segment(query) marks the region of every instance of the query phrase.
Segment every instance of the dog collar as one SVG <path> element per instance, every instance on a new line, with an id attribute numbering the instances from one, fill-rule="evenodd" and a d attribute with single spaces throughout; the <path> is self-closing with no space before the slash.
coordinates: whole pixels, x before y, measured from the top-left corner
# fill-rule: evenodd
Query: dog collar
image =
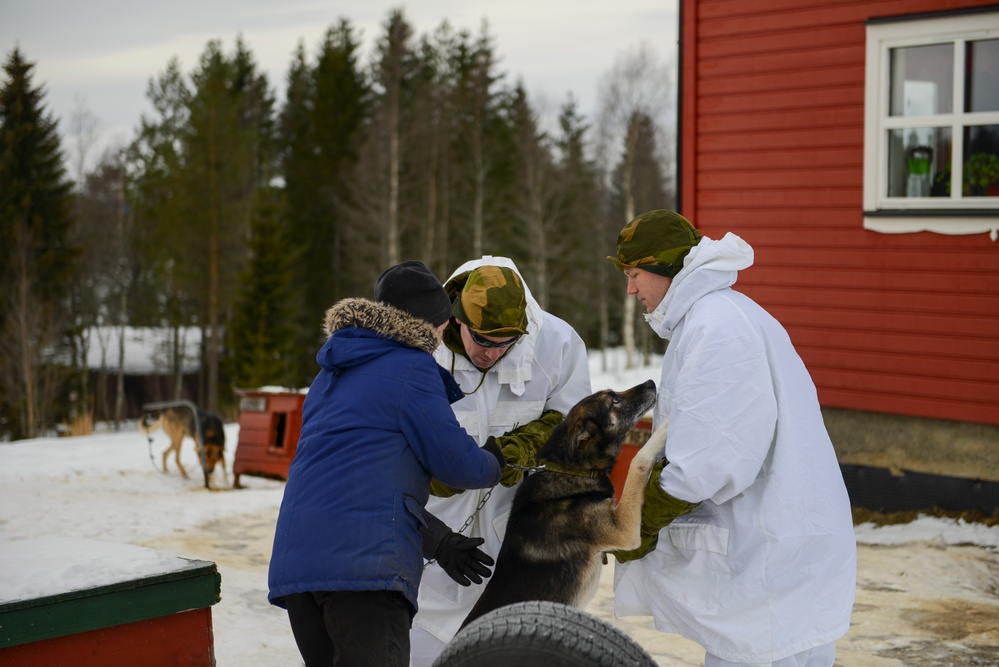
<path id="1" fill-rule="evenodd" d="M 605 472 L 596 470 L 584 470 L 565 468 L 553 463 L 547 463 L 537 468 L 540 471 L 544 471 L 570 475 L 580 477 L 594 479 L 607 476 Z"/>

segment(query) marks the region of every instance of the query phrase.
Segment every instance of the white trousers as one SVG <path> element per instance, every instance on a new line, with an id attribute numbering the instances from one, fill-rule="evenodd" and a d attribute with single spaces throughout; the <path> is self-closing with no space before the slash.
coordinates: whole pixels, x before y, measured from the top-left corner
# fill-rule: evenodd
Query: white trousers
<path id="1" fill-rule="evenodd" d="M 410 658 L 410 667 L 431 667 L 436 658 L 442 653 L 446 645 L 445 643 L 419 626 L 413 625 L 410 632 L 411 649 Z"/>
<path id="2" fill-rule="evenodd" d="M 723 660 L 709 653 L 705 655 L 705 667 L 832 667 L 835 659 L 835 641 L 828 644 L 810 649 L 805 651 L 774 662 L 762 663 L 734 663 Z"/>

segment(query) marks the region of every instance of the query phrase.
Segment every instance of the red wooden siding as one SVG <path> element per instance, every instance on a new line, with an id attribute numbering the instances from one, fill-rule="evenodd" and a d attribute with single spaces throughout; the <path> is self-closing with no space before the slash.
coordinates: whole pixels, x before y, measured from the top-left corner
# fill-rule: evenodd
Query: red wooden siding
<path id="1" fill-rule="evenodd" d="M 717 238 L 732 230 L 756 248 L 755 266 L 742 274 L 736 287 L 756 299 L 785 325 L 816 382 L 824 406 L 992 424 L 999 424 L 999 245 L 985 234 L 951 236 L 929 233 L 885 235 L 863 229 L 863 147 L 866 20 L 873 18 L 902 16 L 993 4 L 984 0 L 859 0 L 830 3 L 822 0 L 682 0 L 682 210 L 708 237 Z"/>

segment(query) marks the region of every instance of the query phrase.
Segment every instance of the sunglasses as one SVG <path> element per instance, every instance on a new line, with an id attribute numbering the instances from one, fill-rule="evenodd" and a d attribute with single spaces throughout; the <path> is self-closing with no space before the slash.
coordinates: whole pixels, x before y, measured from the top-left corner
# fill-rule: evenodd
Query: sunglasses
<path id="1" fill-rule="evenodd" d="M 520 336 L 518 335 L 507 341 L 497 342 L 485 339 L 476 334 L 471 328 L 466 326 L 466 327 L 472 340 L 478 345 L 485 348 L 506 348 L 511 346 L 517 342 Z"/>

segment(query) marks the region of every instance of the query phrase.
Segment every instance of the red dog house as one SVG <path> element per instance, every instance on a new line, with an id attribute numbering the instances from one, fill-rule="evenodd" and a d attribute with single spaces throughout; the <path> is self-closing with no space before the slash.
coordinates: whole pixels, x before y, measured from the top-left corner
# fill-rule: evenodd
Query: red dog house
<path id="1" fill-rule="evenodd" d="M 287 480 L 288 469 L 294 457 L 301 430 L 302 410 L 305 394 L 291 391 L 270 391 L 265 389 L 237 390 L 240 397 L 239 437 L 233 465 L 234 487 L 238 488 L 240 475 L 245 474 Z"/>

